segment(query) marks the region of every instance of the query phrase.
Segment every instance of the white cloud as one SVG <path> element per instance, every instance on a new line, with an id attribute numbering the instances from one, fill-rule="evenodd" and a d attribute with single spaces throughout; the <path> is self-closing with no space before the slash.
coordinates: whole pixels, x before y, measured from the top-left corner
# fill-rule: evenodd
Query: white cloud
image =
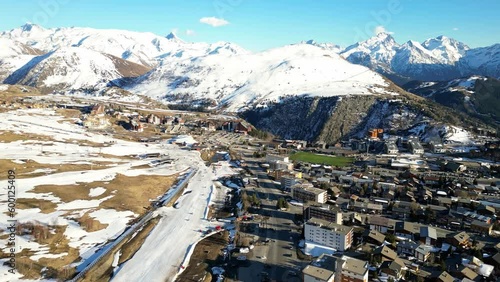
<path id="1" fill-rule="evenodd" d="M 227 25 L 229 24 L 229 22 L 221 18 L 211 17 L 204 17 L 199 20 L 201 24 L 202 23 L 210 25 L 214 27 L 217 27 Z"/>
<path id="2" fill-rule="evenodd" d="M 196 34 L 194 30 L 189 29 L 187 30 L 186 31 L 186 35 L 188 36 L 192 36 Z"/>
<path id="3" fill-rule="evenodd" d="M 178 33 L 178 28 L 172 28 L 171 31 L 171 33 L 176 34 Z"/>
<path id="4" fill-rule="evenodd" d="M 385 27 L 380 25 L 381 26 L 376 26 L 374 30 L 374 34 L 377 35 L 380 33 L 394 34 L 394 32 L 390 32 L 385 29 Z"/>
<path id="5" fill-rule="evenodd" d="M 456 31 L 460 30 L 458 29 L 460 28 L 455 27 L 451 30 Z"/>

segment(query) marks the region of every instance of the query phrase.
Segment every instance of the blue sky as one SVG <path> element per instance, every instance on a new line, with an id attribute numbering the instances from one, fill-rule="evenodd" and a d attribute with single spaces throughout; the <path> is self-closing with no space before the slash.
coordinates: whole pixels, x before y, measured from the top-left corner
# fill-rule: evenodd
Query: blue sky
<path id="1" fill-rule="evenodd" d="M 163 36 L 173 30 L 186 41 L 201 41 L 205 42 L 228 41 L 236 43 L 247 49 L 257 51 L 310 39 L 320 42 L 329 42 L 346 46 L 374 35 L 375 30 L 385 30 L 391 33 L 400 44 L 411 39 L 421 42 L 427 38 L 444 35 L 457 39 L 473 47 L 487 46 L 500 42 L 500 1 L 496 0 L 467 1 L 461 0 L 351 0 L 347 1 L 325 0 L 310 1 L 300 0 L 180 0 L 176 1 L 164 0 L 137 1 L 131 0 L 12 0 L 3 2 L 0 12 L 0 30 L 11 30 L 29 21 L 47 27 L 64 27 L 75 26 L 122 29 L 138 31 L 149 31 Z"/>

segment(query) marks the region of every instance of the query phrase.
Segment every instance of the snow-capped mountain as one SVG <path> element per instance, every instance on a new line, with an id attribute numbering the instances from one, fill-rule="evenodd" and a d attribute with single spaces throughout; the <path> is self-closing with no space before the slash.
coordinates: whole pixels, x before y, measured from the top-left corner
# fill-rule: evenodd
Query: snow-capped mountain
<path id="1" fill-rule="evenodd" d="M 6 38 L 0 38 L 0 57 L 10 57 L 22 55 L 40 55 L 42 52 L 39 50 L 33 48 L 22 43 L 21 42 Z"/>
<path id="2" fill-rule="evenodd" d="M 101 53 L 87 49 L 75 47 L 70 47 L 66 48 L 61 48 L 33 58 L 31 60 L 7 77 L 4 82 L 8 84 L 22 84 L 37 87 L 44 89 L 70 90 L 85 89 L 97 89 L 104 88 L 109 82 L 120 78 L 138 76 L 144 73 L 148 70 L 146 67 L 106 54 Z"/>
<path id="3" fill-rule="evenodd" d="M 194 54 L 186 54 L 189 56 L 194 56 L 200 53 L 211 51 L 223 44 L 230 44 L 233 52 L 248 52 L 241 47 L 228 43 L 217 43 L 213 44 L 201 43 L 191 43 L 185 42 L 172 33 L 164 37 L 147 32 L 137 32 L 122 30 L 83 28 L 78 27 L 46 29 L 34 24 L 26 24 L 21 27 L 9 31 L 5 31 L 0 34 L 0 38 L 4 38 L 11 39 L 31 47 L 36 48 L 45 52 L 49 52 L 61 47 L 80 47 L 91 50 L 112 55 L 126 60 L 147 66 L 152 67 L 157 64 L 157 57 L 168 53 L 172 54 L 187 53 L 194 51 Z"/>
<path id="4" fill-rule="evenodd" d="M 125 87 L 130 91 L 141 94 L 178 103 L 194 101 L 208 102 L 212 106 L 226 107 L 231 111 L 238 111 L 254 105 L 263 105 L 272 101 L 278 101 L 286 96 L 293 95 L 326 96 L 353 95 L 369 95 L 387 93 L 393 93 L 386 88 L 391 84 L 378 74 L 365 67 L 349 63 L 334 52 L 311 44 L 294 44 L 253 54 L 229 55 L 223 52 L 211 52 L 205 55 L 193 58 L 180 59 L 169 57 L 163 57 L 158 67 L 141 77 L 135 82 Z"/>
<path id="5" fill-rule="evenodd" d="M 0 37 L 45 51 L 46 54 L 32 58 L 5 79 L 5 83 L 37 86 L 47 90 L 96 90 L 111 85 L 123 87 L 132 92 L 172 102 L 189 103 L 197 102 L 207 105 L 223 107 L 231 111 L 235 111 L 258 104 L 263 105 L 270 101 L 277 101 L 282 97 L 289 95 L 335 96 L 340 95 L 370 95 L 380 93 L 391 93 L 385 88 L 391 84 L 381 76 L 365 67 L 351 64 L 338 55 L 339 46 L 331 44 L 319 44 L 313 41 L 309 41 L 277 48 L 254 54 L 234 44 L 226 42 L 219 42 L 211 44 L 185 42 L 172 33 L 164 37 L 152 34 L 115 30 L 99 30 L 88 28 L 65 28 L 47 29 L 31 24 L 26 24 L 20 28 L 1 33 Z M 154 67 L 150 72 L 131 62 Z M 131 73 L 125 73 L 129 69 L 137 70 Z M 143 75 L 135 79 L 123 79 Z"/>
<path id="6" fill-rule="evenodd" d="M 41 51 L 30 47 L 20 42 L 11 39 L 5 38 L 0 38 L 0 82 L 2 81 L 10 74 L 21 67 L 37 55 L 41 55 L 43 53 Z"/>
<path id="7" fill-rule="evenodd" d="M 465 44 L 450 38 L 443 36 L 429 39 L 421 43 L 414 41 L 409 41 L 401 45 L 397 44 L 391 36 L 385 33 L 381 33 L 367 40 L 351 45 L 341 52 L 341 55 L 352 63 L 365 65 L 384 74 L 395 75 L 405 77 L 409 80 L 421 80 L 425 81 L 448 80 L 476 74 L 500 77 L 499 63 L 500 59 L 500 44 L 482 48 L 471 49 Z"/>
<path id="8" fill-rule="evenodd" d="M 316 46 L 336 53 L 340 53 L 342 51 L 342 47 L 339 45 L 338 45 L 331 43 L 319 43 L 314 40 L 310 39 L 312 40 L 302 41 L 301 40 L 300 44 L 308 44 Z"/>
<path id="9" fill-rule="evenodd" d="M 379 33 L 378 35 L 362 42 L 357 43 L 348 47 L 341 52 L 342 56 L 352 63 L 364 65 L 373 69 L 386 72 L 390 72 L 391 68 L 391 63 L 399 46 L 391 35 L 386 33 Z"/>
<path id="10" fill-rule="evenodd" d="M 495 44 L 495 45 L 467 50 L 465 56 L 461 58 L 457 65 L 460 70 L 462 75 L 467 76 L 465 75 L 477 74 L 494 77 L 496 78 L 500 78 L 500 44 Z"/>
<path id="11" fill-rule="evenodd" d="M 440 60 L 440 63 L 453 64 L 460 60 L 470 48 L 463 43 L 448 37 L 444 36 L 437 36 L 439 37 L 429 39 L 423 42 L 422 46 L 428 50 L 431 51 L 432 55 Z"/>
<path id="12" fill-rule="evenodd" d="M 393 58 L 391 66 L 392 71 L 398 74 L 406 77 L 415 78 L 426 81 L 432 80 L 447 79 L 459 76 L 453 65 L 445 63 L 433 54 L 433 52 L 427 49 L 421 44 L 415 41 L 410 41 L 400 46 Z"/>

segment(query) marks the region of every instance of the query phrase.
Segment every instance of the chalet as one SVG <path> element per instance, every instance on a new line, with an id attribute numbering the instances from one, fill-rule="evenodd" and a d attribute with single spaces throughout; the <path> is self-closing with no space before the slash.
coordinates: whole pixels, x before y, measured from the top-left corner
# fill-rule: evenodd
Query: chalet
<path id="1" fill-rule="evenodd" d="M 375 230 L 381 233 L 386 233 L 389 231 L 394 231 L 396 222 L 395 220 L 384 217 L 378 216 L 369 216 L 368 219 L 368 223 L 370 226 L 370 230 Z"/>
<path id="2" fill-rule="evenodd" d="M 144 130 L 142 123 L 138 121 L 135 119 L 131 119 L 129 123 L 129 127 L 131 131 L 142 132 L 143 132 L 143 128 Z"/>
<path id="3" fill-rule="evenodd" d="M 451 275 L 445 271 L 443 271 L 436 279 L 435 281 L 440 282 L 454 282 L 455 280 L 455 278 Z"/>
<path id="4" fill-rule="evenodd" d="M 383 281 L 389 281 L 389 278 L 392 278 L 392 281 L 398 281 L 402 278 L 404 277 L 405 271 L 407 268 L 402 260 L 398 258 L 394 259 L 396 260 L 391 261 L 387 261 L 383 262 L 379 268 L 380 270 L 379 275 L 383 277 L 387 277 L 387 280 L 384 279 Z"/>
<path id="5" fill-rule="evenodd" d="M 419 246 L 420 245 L 412 241 L 407 240 L 403 240 L 403 241 L 398 242 L 396 246 L 398 255 L 399 254 L 404 254 L 412 256 L 414 256 L 415 252 L 415 251 Z"/>
<path id="6" fill-rule="evenodd" d="M 151 124 L 159 125 L 161 122 L 161 118 L 153 114 L 151 114 L 147 116 L 147 122 Z"/>
<path id="7" fill-rule="evenodd" d="M 488 223 L 478 220 L 473 220 L 470 225 L 470 228 L 472 231 L 487 235 L 491 235 L 492 233 L 493 224 Z"/>
<path id="8" fill-rule="evenodd" d="M 83 124 L 84 126 L 90 129 L 101 129 L 106 127 L 110 125 L 109 121 L 105 115 L 105 108 L 103 104 L 97 104 L 92 107 L 90 114 L 84 119 Z"/>
<path id="9" fill-rule="evenodd" d="M 470 245 L 470 237 L 466 232 L 462 231 L 463 232 L 456 233 L 452 233 L 447 235 L 446 240 L 450 245 L 457 247 L 469 247 Z"/>
<path id="10" fill-rule="evenodd" d="M 375 230 L 370 230 L 366 229 L 363 234 L 363 236 L 364 242 L 365 242 L 376 245 L 381 245 L 384 243 L 385 239 L 385 235 Z"/>
<path id="11" fill-rule="evenodd" d="M 427 226 L 421 226 L 420 229 L 420 241 L 422 244 L 431 245 L 435 245 L 437 242 L 438 237 L 437 236 L 437 232 L 435 228 Z"/>
<path id="12" fill-rule="evenodd" d="M 242 120 L 243 121 L 239 121 L 234 127 L 234 131 L 236 132 L 245 133 L 245 134 L 251 132 L 252 130 L 252 129 L 251 125 L 247 122 Z"/>
<path id="13" fill-rule="evenodd" d="M 399 237 L 405 238 L 410 240 L 414 240 L 416 233 L 417 235 L 420 231 L 420 227 L 421 226 L 416 223 L 404 221 L 397 221 L 395 227 L 395 235 Z"/>
<path id="14" fill-rule="evenodd" d="M 373 252 L 373 255 L 378 258 L 379 261 L 393 261 L 398 258 L 397 253 L 388 247 L 386 246 L 376 248 Z"/>
<path id="15" fill-rule="evenodd" d="M 430 256 L 432 248 L 433 247 L 428 245 L 422 244 L 421 244 L 415 249 L 415 253 L 414 255 L 417 259 L 418 261 L 423 262 L 427 261 Z"/>

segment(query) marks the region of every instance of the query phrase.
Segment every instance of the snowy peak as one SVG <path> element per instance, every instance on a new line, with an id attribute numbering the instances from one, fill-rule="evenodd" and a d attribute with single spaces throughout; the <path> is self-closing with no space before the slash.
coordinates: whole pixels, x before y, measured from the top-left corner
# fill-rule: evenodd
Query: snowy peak
<path id="1" fill-rule="evenodd" d="M 312 39 L 308 40 L 299 42 L 298 44 L 305 44 L 315 46 L 321 48 L 325 50 L 328 50 L 338 54 L 338 52 L 339 54 L 342 50 L 341 46 L 331 43 L 319 43 Z"/>
<path id="2" fill-rule="evenodd" d="M 399 46 L 391 35 L 386 33 L 380 33 L 376 36 L 372 37 L 367 40 L 357 43 L 346 48 L 341 54 L 345 58 L 349 61 L 356 64 L 360 64 L 382 72 L 390 72 L 390 68 L 391 62 Z"/>
<path id="3" fill-rule="evenodd" d="M 24 32 L 29 32 L 44 31 L 45 29 L 39 25 L 28 22 L 27 23 L 21 26 L 20 29 Z"/>
<path id="4" fill-rule="evenodd" d="M 426 49 L 431 51 L 434 56 L 439 59 L 443 62 L 448 64 L 452 64 L 456 62 L 465 55 L 466 51 L 470 49 L 468 46 L 463 43 L 448 37 L 444 36 L 437 36 L 439 37 L 429 39 L 423 42 L 422 44 Z"/>
<path id="5" fill-rule="evenodd" d="M 397 45 L 397 44 L 392 36 L 392 35 L 389 34 L 384 32 L 380 32 L 375 36 L 371 38 L 366 41 L 367 44 L 382 44 L 386 46 L 388 46 Z"/>
<path id="6" fill-rule="evenodd" d="M 386 74 L 395 75 L 404 79 L 429 81 L 442 80 L 448 80 L 474 74 L 495 76 L 500 77 L 500 69 L 499 65 L 500 55 L 494 50 L 486 50 L 481 48 L 471 49 L 465 44 L 454 39 L 442 35 L 435 38 L 428 39 L 421 43 L 411 40 L 399 46 L 390 34 L 380 33 L 375 36 L 350 46 L 340 53 L 352 63 L 364 65 Z"/>
<path id="7" fill-rule="evenodd" d="M 35 57 L 23 66 L 6 78 L 4 82 L 8 84 L 22 84 L 30 86 L 39 87 L 44 90 L 98 90 L 104 88 L 109 82 L 123 77 L 129 75 L 140 75 L 147 71 L 144 67 L 121 59 L 113 56 L 86 49 L 75 47 L 67 47 L 58 49 L 43 55 Z"/>
<path id="8" fill-rule="evenodd" d="M 179 38 L 174 32 L 170 32 L 169 34 L 165 36 L 165 38 L 171 41 L 180 43 L 184 41 Z"/>

